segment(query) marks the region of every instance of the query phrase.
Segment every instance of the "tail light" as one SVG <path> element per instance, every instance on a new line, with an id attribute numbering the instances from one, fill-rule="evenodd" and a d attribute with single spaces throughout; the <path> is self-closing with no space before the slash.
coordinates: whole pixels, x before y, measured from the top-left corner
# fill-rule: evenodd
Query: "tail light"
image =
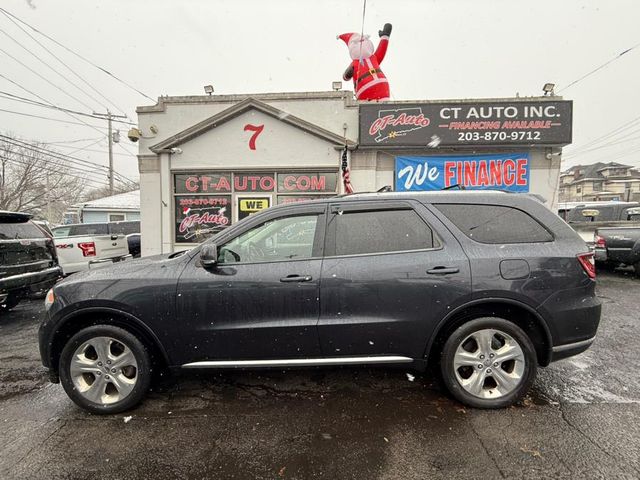
<path id="1" fill-rule="evenodd" d="M 582 267 L 589 278 L 594 279 L 596 278 L 596 271 L 595 266 L 594 255 L 593 251 L 588 253 L 578 254 L 577 258 Z"/>
<path id="2" fill-rule="evenodd" d="M 606 249 L 606 242 L 605 238 L 599 235 L 595 234 L 594 237 L 594 243 L 596 248 L 599 248 Z"/>
<path id="3" fill-rule="evenodd" d="M 82 243 L 78 243 L 78 246 L 82 251 L 84 257 L 96 256 L 96 251 L 95 242 L 80 242 Z"/>

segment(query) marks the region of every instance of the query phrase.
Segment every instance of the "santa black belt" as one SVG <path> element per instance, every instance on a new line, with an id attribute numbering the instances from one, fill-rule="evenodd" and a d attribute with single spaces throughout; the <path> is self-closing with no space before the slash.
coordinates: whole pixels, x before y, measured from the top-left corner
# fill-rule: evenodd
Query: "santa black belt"
<path id="1" fill-rule="evenodd" d="M 356 81 L 356 83 L 360 83 L 363 80 L 370 76 L 372 76 L 375 74 L 379 74 L 383 72 L 379 69 L 371 69 L 359 77 Z"/>

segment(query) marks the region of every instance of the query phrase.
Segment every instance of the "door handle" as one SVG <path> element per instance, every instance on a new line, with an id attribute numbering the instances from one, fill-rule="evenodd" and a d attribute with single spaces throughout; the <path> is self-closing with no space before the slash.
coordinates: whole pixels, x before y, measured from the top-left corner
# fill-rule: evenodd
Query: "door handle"
<path id="1" fill-rule="evenodd" d="M 302 276 L 293 274 L 294 275 L 289 275 L 280 279 L 280 282 L 286 283 L 301 282 L 309 282 L 312 280 L 312 276 L 308 275 L 306 275 Z"/>
<path id="2" fill-rule="evenodd" d="M 452 267 L 438 266 L 431 269 L 427 270 L 427 273 L 430 274 L 441 275 L 458 273 L 460 268 L 456 267 Z"/>

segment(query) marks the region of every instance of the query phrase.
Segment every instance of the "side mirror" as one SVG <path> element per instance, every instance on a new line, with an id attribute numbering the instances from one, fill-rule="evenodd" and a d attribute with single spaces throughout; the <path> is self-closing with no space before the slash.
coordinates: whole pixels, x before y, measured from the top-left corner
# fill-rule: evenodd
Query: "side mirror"
<path id="1" fill-rule="evenodd" d="M 217 244 L 207 243 L 201 246 L 200 260 L 204 268 L 209 268 L 213 267 L 217 264 L 218 258 L 218 253 Z"/>

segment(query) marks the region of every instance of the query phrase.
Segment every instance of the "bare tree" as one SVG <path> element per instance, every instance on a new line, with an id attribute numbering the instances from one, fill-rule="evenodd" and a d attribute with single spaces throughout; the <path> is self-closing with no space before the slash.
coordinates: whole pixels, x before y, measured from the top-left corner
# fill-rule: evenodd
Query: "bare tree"
<path id="1" fill-rule="evenodd" d="M 87 192 L 82 196 L 82 202 L 86 202 L 110 196 L 109 187 L 105 186 L 85 191 Z M 122 183 L 118 183 L 117 177 L 115 180 L 116 182 L 114 186 L 114 195 L 125 193 L 137 190 L 140 188 L 139 183 L 135 182 Z"/>
<path id="2" fill-rule="evenodd" d="M 20 211 L 29 213 L 54 223 L 60 222 L 65 210 L 80 199 L 86 189 L 87 178 L 65 160 L 42 152 L 43 144 L 35 143 L 27 143 L 7 133 L 6 138 L 0 138 L 0 210 Z"/>

